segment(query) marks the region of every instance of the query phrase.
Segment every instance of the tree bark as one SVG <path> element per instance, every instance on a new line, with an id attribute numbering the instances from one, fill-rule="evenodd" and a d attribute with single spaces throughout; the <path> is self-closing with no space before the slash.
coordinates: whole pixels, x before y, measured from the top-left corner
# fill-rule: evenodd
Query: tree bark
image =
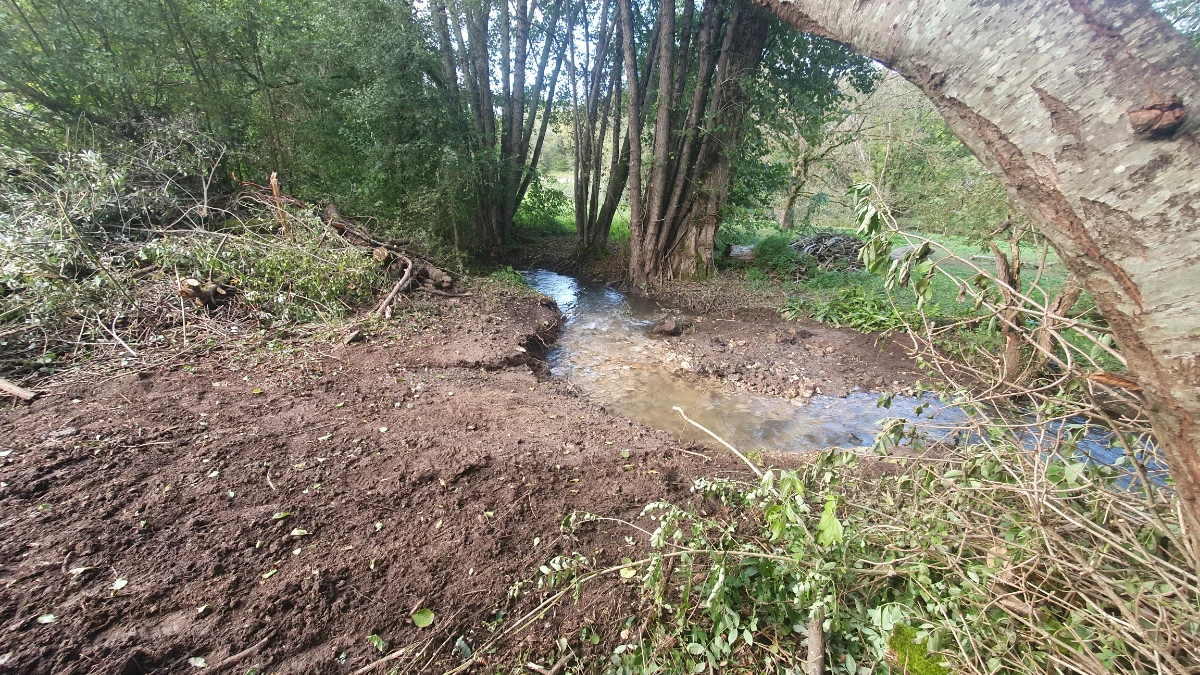
<path id="1" fill-rule="evenodd" d="M 1188 116 L 1188 107 L 1200 100 L 1200 60 L 1197 49 L 1142 0 L 1015 0 L 985 3 L 962 0 L 919 0 L 903 3 L 874 0 L 755 0 L 798 29 L 842 42 L 896 70 L 929 97 L 955 133 L 1004 183 L 1009 193 L 1089 292 L 1112 328 L 1129 370 L 1143 388 L 1154 430 L 1167 458 L 1184 513 L 1184 525 L 1195 548 L 1200 551 L 1200 226 L 1200 147 L 1197 115 Z"/>
<path id="2" fill-rule="evenodd" d="M 645 215 L 640 227 L 643 235 L 636 240 L 631 238 L 631 246 L 642 246 L 641 259 L 644 263 L 633 270 L 635 283 L 645 285 L 654 274 L 661 272 L 655 260 L 659 257 L 655 244 L 663 227 L 662 219 L 665 208 L 666 177 L 669 167 L 669 151 L 671 144 L 671 99 L 674 79 L 673 75 L 675 54 L 675 5 L 673 0 L 660 0 L 658 25 L 661 38 L 659 48 L 657 100 L 651 170 L 645 203 Z"/>
<path id="3" fill-rule="evenodd" d="M 637 69 L 637 57 L 634 40 L 635 36 L 631 5 L 632 0 L 618 0 L 627 86 L 628 90 L 627 134 L 630 142 L 628 183 L 631 218 L 631 242 L 630 261 L 631 269 L 635 270 L 642 267 L 640 247 L 633 245 L 633 241 L 640 241 L 643 218 L 643 207 L 641 191 L 641 153 L 640 149 L 641 127 L 641 90 Z"/>
<path id="4" fill-rule="evenodd" d="M 695 197 L 682 205 L 682 216 L 687 222 L 674 222 L 671 238 L 663 242 L 665 265 L 673 278 L 704 278 L 714 270 L 713 247 L 733 175 L 730 153 L 738 147 L 742 139 L 747 103 L 740 79 L 761 65 L 769 25 L 761 11 L 749 5 L 742 7 L 736 6 L 729 26 L 726 43 L 719 60 L 705 136 L 699 154 L 692 183 L 698 184 Z"/>

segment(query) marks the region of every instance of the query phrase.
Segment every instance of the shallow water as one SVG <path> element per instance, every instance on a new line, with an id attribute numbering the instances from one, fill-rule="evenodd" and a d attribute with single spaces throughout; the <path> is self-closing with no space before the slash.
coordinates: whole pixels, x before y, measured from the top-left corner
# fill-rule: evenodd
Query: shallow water
<path id="1" fill-rule="evenodd" d="M 876 422 L 887 417 L 902 417 L 911 421 L 921 421 L 930 435 L 937 437 L 939 423 L 962 419 L 964 413 L 954 408 L 943 409 L 935 400 L 896 396 L 889 410 L 877 407 L 878 395 L 860 391 L 843 398 L 815 396 L 800 405 L 788 399 L 722 391 L 716 382 L 695 375 L 686 359 L 672 350 L 670 340 L 651 335 L 649 330 L 664 310 L 653 301 L 628 297 L 603 285 L 583 283 L 576 278 L 547 271 L 539 270 L 522 273 L 532 288 L 554 299 L 568 318 L 556 347 L 547 356 L 552 370 L 619 414 L 676 435 L 686 441 L 711 439 L 682 420 L 671 408 L 678 405 L 692 418 L 741 450 L 809 451 L 830 447 L 854 447 L 870 445 L 879 430 Z"/>
<path id="2" fill-rule="evenodd" d="M 962 409 L 940 403 L 932 397 L 895 396 L 889 408 L 878 407 L 878 395 L 860 391 L 843 398 L 815 396 L 800 404 L 784 398 L 725 392 L 715 381 L 694 374 L 685 357 L 673 351 L 670 340 L 651 335 L 650 329 L 666 309 L 650 300 L 628 297 L 603 285 L 584 283 L 575 278 L 543 270 L 521 273 L 532 288 L 554 299 L 567 318 L 560 340 L 547 357 L 552 372 L 566 379 L 620 415 L 672 433 L 685 442 L 712 440 L 683 420 L 672 408 L 678 405 L 693 419 L 741 450 L 813 451 L 825 448 L 870 446 L 879 432 L 879 420 L 899 417 L 917 426 L 930 442 L 945 438 L 968 417 Z M 1069 453 L 1079 460 L 1113 465 L 1125 455 L 1124 449 L 1112 445 L 1116 435 L 1079 417 L 1065 423 L 1077 430 Z M 1061 422 L 1045 426 L 1049 439 L 1023 434 L 1022 445 L 1045 456 L 1061 445 L 1052 438 L 1065 431 Z M 1160 484 L 1166 480 L 1167 468 L 1150 443 L 1138 448 L 1151 479 Z"/>

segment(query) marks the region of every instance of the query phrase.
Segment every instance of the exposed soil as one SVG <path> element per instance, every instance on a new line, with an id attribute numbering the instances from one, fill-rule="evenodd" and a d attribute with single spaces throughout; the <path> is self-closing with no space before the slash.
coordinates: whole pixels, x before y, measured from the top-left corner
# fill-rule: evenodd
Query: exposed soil
<path id="1" fill-rule="evenodd" d="M 208 672 L 351 673 L 383 657 L 368 635 L 409 651 L 378 672 L 440 672 L 461 662 L 463 648 L 487 639 L 485 621 L 520 616 L 547 596 L 536 584 L 539 567 L 557 555 L 584 554 L 598 567 L 637 557 L 642 545 L 629 527 L 592 524 L 568 536 L 562 522 L 577 509 L 631 521 L 652 500 L 690 503 L 693 477 L 749 475 L 736 459 L 710 451 L 711 461 L 678 445 L 672 437 L 607 412 L 549 375 L 537 356 L 556 338 L 561 315 L 546 298 L 486 291 L 469 298 L 417 301 L 384 328 L 347 345 L 340 340 L 221 350 L 152 370 L 68 379 L 32 404 L 5 404 L 0 423 L 0 671 L 31 673 L 103 673 L 200 672 L 188 659 L 203 658 Z M 773 310 L 749 309 L 700 316 L 665 346 L 698 375 L 721 378 L 726 387 L 777 396 L 842 395 L 856 389 L 902 390 L 915 379 L 915 368 L 901 348 L 851 331 L 781 320 Z M 559 636 L 600 662 L 612 635 L 596 646 L 578 642 L 581 626 L 604 614 L 636 615 L 635 580 L 612 579 L 581 605 L 564 604 L 523 636 L 517 651 L 545 655 Z M 436 613 L 432 627 L 417 628 L 410 615 L 425 607 Z M 771 456 L 773 464 L 795 464 L 797 457 Z"/>
<path id="2" fill-rule="evenodd" d="M 379 671 L 437 672 L 461 662 L 462 647 L 486 638 L 484 623 L 502 609 L 510 619 L 533 607 L 546 593 L 530 583 L 514 600 L 508 591 L 518 581 L 538 578 L 538 567 L 556 555 L 580 552 L 603 565 L 637 554 L 626 527 L 592 525 L 569 537 L 560 526 L 575 508 L 629 520 L 652 500 L 688 501 L 694 476 L 746 476 L 736 460 L 717 455 L 709 462 L 676 446 L 671 436 L 616 417 L 546 376 L 534 357 L 555 335 L 560 315 L 552 303 L 523 296 L 487 296 L 424 303 L 359 343 L 308 344 L 291 355 L 221 353 L 167 368 L 81 382 L 0 413 L 0 671 L 30 673 L 235 672 L 350 673 L 382 657 L 367 636 L 411 649 Z M 528 634 L 530 654 L 544 653 L 560 635 L 578 641 L 579 624 L 603 612 L 621 611 L 634 586 L 615 580 L 602 608 L 588 604 L 558 609 Z M 423 607 L 436 613 L 432 627 L 418 629 L 409 616 Z M 699 346 L 713 341 L 703 321 L 683 342 Z M 718 368 L 724 357 L 714 348 L 702 357 Z"/>
<path id="3" fill-rule="evenodd" d="M 829 326 L 808 320 L 786 321 L 775 310 L 745 309 L 712 313 L 691 319 L 677 318 L 677 324 L 688 325 L 679 336 L 667 338 L 679 359 L 688 363 L 691 370 L 699 375 L 720 378 L 726 388 L 788 398 L 808 398 L 816 394 L 844 396 L 854 391 L 887 391 L 899 393 L 909 391 L 918 378 L 917 366 L 899 342 L 902 337 L 887 338 Z"/>

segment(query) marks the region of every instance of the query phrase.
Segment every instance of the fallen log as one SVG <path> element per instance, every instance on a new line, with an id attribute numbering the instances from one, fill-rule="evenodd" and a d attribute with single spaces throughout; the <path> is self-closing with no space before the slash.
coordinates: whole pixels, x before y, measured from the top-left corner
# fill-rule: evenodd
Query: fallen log
<path id="1" fill-rule="evenodd" d="M 353 220 L 343 217 L 335 204 L 330 203 L 325 206 L 321 213 L 322 221 L 352 243 L 373 249 L 373 251 L 381 248 L 385 251 L 391 251 L 399 253 L 405 252 L 404 248 L 410 245 L 411 241 L 407 238 L 383 240 L 379 240 L 371 236 Z"/>
<path id="2" fill-rule="evenodd" d="M 420 290 L 437 296 L 453 298 L 464 297 L 472 297 L 472 293 L 468 292 L 460 293 L 453 293 L 439 290 L 429 286 L 422 286 Z"/>

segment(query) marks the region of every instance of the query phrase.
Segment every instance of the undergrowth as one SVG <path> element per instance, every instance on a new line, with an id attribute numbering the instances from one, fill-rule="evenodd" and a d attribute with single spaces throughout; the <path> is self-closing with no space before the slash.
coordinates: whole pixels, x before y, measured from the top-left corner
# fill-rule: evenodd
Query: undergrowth
<path id="1" fill-rule="evenodd" d="M 598 572 L 580 555 L 559 557 L 539 574 L 539 587 L 571 587 L 576 597 L 588 598 L 588 582 L 604 573 L 640 578 L 642 608 L 617 643 L 578 647 L 589 652 L 586 671 L 630 675 L 648 673 L 805 673 L 809 619 L 822 615 L 826 672 L 853 675 L 875 672 L 943 673 L 1190 673 L 1200 666 L 1200 592 L 1181 543 L 1178 518 L 1168 499 L 1137 483 L 1130 489 L 1127 472 L 1074 459 L 1067 437 L 1055 458 L 1024 450 L 994 433 L 977 444 L 916 459 L 861 459 L 852 451 L 827 451 L 799 471 L 767 471 L 756 485 L 721 479 L 697 479 L 693 490 L 706 498 L 701 506 L 685 508 L 661 501 L 646 506 L 642 516 L 652 524 L 625 523 L 631 533 L 645 532 L 652 552 L 647 558 Z M 569 534 L 609 518 L 576 512 L 566 521 Z"/>
<path id="2" fill-rule="evenodd" d="M 906 326 L 914 317 L 905 315 L 883 294 L 857 286 L 842 287 L 830 300 L 809 299 L 802 297 L 791 297 L 781 311 L 782 317 L 791 320 L 804 316 L 837 327 L 848 327 L 866 333 L 882 332 Z"/>
<path id="3" fill-rule="evenodd" d="M 189 128 L 148 128 L 141 143 L 108 147 L 105 154 L 89 147 L 70 149 L 46 160 L 11 148 L 0 148 L 5 181 L 0 186 L 0 371 L 16 375 L 54 372 L 79 357 L 102 352 L 133 356 L 145 345 L 173 343 L 189 322 L 194 333 L 213 314 L 246 320 L 257 326 L 334 320 L 369 302 L 384 281 L 380 265 L 323 224 L 313 209 L 289 200 L 279 208 L 250 187 L 218 200 L 209 197 L 217 191 L 214 180 L 223 152 Z M 216 301 L 202 303 L 180 297 L 181 286 L 188 279 L 220 285 Z"/>

